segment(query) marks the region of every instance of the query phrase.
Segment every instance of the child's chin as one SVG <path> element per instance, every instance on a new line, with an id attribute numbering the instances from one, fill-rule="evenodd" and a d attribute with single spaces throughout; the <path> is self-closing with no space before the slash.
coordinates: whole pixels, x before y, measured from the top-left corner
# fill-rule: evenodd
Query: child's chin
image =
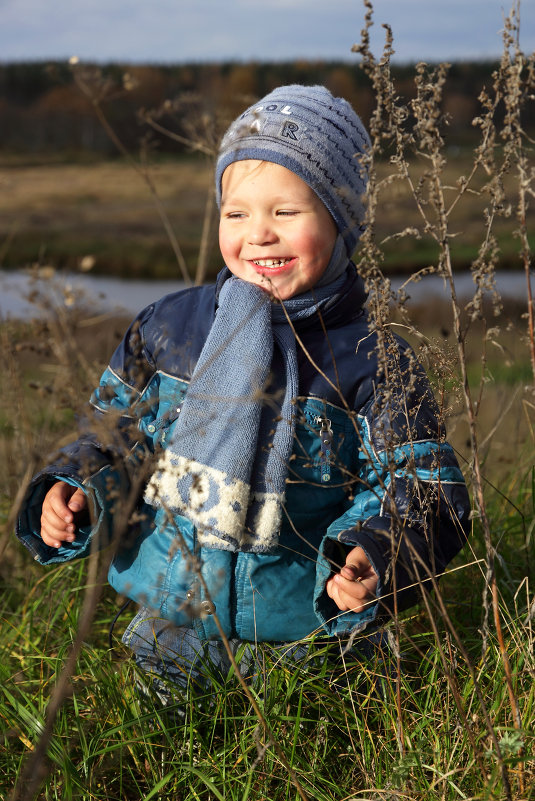
<path id="1" fill-rule="evenodd" d="M 260 286 L 261 288 L 270 295 L 270 296 L 279 301 L 284 301 L 290 299 L 295 294 L 287 287 L 281 287 L 272 282 L 266 282 Z"/>

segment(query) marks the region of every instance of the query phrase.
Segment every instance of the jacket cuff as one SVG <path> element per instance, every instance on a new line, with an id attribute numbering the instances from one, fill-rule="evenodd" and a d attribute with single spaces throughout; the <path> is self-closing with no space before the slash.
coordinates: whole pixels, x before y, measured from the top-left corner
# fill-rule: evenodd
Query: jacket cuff
<path id="1" fill-rule="evenodd" d="M 331 636 L 341 637 L 358 633 L 375 621 L 379 610 L 379 602 L 371 603 L 364 611 L 356 613 L 352 611 L 342 612 L 328 595 L 325 588 L 327 581 L 337 566 L 342 566 L 345 562 L 345 558 L 348 550 L 357 545 L 363 548 L 369 561 L 379 578 L 377 589 L 377 595 L 379 599 L 382 591 L 382 577 L 384 572 L 377 559 L 372 552 L 362 541 L 354 542 L 343 539 L 343 535 L 355 534 L 354 529 L 334 535 L 326 535 L 321 544 L 317 558 L 316 581 L 314 596 L 314 606 L 315 612 L 324 630 Z"/>
<path id="2" fill-rule="evenodd" d="M 107 467 L 83 482 L 75 475 L 59 472 L 53 472 L 48 469 L 37 475 L 31 483 L 22 504 L 16 524 L 16 535 L 21 542 L 30 552 L 36 561 L 44 565 L 58 564 L 87 556 L 90 552 L 95 541 L 100 549 L 109 543 L 112 529 L 112 517 L 106 510 L 109 505 L 105 503 L 105 494 L 116 476 L 111 475 L 115 472 Z M 56 481 L 61 481 L 82 489 L 87 496 L 91 524 L 78 528 L 75 540 L 71 543 L 64 543 L 57 549 L 44 544 L 40 534 L 42 505 L 47 492 Z"/>
<path id="3" fill-rule="evenodd" d="M 387 617 L 417 603 L 421 595 L 422 590 L 431 588 L 428 561 L 427 542 L 414 530 L 406 525 L 401 532 L 392 533 L 391 528 L 393 521 L 387 517 L 374 516 L 368 519 L 360 530 L 352 528 L 337 533 L 337 540 L 347 546 L 358 546 L 362 547 L 379 578 L 377 593 L 379 609 L 378 613 L 383 617 Z M 393 553 L 393 535 L 395 547 L 395 557 Z"/>

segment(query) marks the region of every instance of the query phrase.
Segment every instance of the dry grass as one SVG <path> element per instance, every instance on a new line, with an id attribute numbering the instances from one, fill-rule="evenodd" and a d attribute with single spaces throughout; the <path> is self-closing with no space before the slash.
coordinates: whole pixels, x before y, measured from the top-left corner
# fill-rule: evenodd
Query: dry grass
<path id="1" fill-rule="evenodd" d="M 129 165 L 119 162 L 87 165 L 51 165 L 3 167 L 0 171 L 0 248 L 4 265 L 18 266 L 39 261 L 75 269 L 80 258 L 89 254 L 96 256 L 95 271 L 110 272 L 120 275 L 144 275 L 156 278 L 175 277 L 178 271 L 175 259 L 150 193 L 146 185 Z M 192 264 L 196 258 L 210 172 L 209 166 L 197 161 L 182 160 L 153 166 L 151 170 L 156 189 L 172 221 L 186 256 Z"/>
<path id="2" fill-rule="evenodd" d="M 0 167 L 0 265 L 19 266 L 38 261 L 75 269 L 83 255 L 96 255 L 95 271 L 135 277 L 174 278 L 179 274 L 176 260 L 147 184 L 128 164 L 119 161 L 93 164 L 48 164 L 28 166 L 14 165 Z M 150 169 L 152 180 L 180 243 L 192 276 L 195 272 L 207 192 L 211 188 L 212 168 L 208 159 L 156 162 Z M 379 195 L 377 213 L 377 241 L 381 242 L 407 226 L 420 229 L 420 236 L 387 242 L 384 246 L 384 267 L 387 274 L 415 271 L 436 262 L 438 250 L 430 238 L 425 235 L 416 205 L 406 182 L 396 181 L 386 185 Z M 466 269 L 475 255 L 484 232 L 483 223 L 486 198 L 476 194 L 477 180 L 473 192 L 467 193 L 457 205 L 451 217 L 452 231 L 462 231 L 462 237 L 452 245 L 457 269 Z M 521 268 L 513 233 L 516 221 L 510 217 L 497 220 L 495 232 L 502 250 L 501 267 Z M 444 184 L 451 187 L 451 198 L 461 176 L 470 172 L 471 153 L 458 154 L 449 161 L 444 174 Z M 222 264 L 212 236 L 209 273 L 212 278 Z M 390 164 L 378 162 L 377 172 L 379 183 L 392 172 Z M 412 166 L 415 182 L 421 177 L 425 164 L 416 162 Z"/>

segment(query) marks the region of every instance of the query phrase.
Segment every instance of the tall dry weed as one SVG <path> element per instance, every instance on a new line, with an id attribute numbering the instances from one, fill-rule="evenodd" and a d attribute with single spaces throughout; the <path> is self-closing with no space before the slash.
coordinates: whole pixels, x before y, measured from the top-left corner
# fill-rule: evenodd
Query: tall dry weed
<path id="1" fill-rule="evenodd" d="M 415 78 L 416 98 L 407 104 L 397 95 L 390 71 L 393 42 L 391 29 L 385 25 L 386 41 L 382 58 L 378 62 L 369 49 L 369 30 L 373 22 L 373 5 L 366 0 L 366 23 L 361 43 L 353 49 L 362 55 L 364 68 L 373 82 L 377 103 L 370 125 L 373 142 L 370 165 L 386 154 L 393 170 L 378 183 L 372 170 L 369 198 L 369 224 L 361 246 L 358 269 L 367 278 L 371 291 L 370 312 L 382 344 L 387 339 L 392 299 L 402 311 L 406 293 L 392 297 L 388 280 L 381 272 L 381 243 L 376 242 L 374 226 L 381 196 L 398 180 L 407 184 L 422 222 L 417 230 L 409 228 L 393 233 L 393 238 L 430 236 L 439 248 L 439 260 L 424 271 L 443 277 L 449 291 L 461 389 L 470 438 L 470 460 L 467 477 L 472 486 L 474 503 L 473 517 L 481 523 L 485 544 L 485 578 L 483 589 L 482 649 L 485 654 L 492 624 L 498 640 L 515 728 L 520 731 L 522 719 L 513 684 L 513 678 L 501 619 L 499 591 L 496 570 L 496 546 L 489 517 L 480 451 L 481 431 L 477 421 L 483 388 L 470 386 L 466 348 L 473 321 L 484 319 L 483 302 L 485 293 L 492 293 L 494 315 L 498 318 L 501 307 L 495 287 L 495 273 L 499 252 L 494 227 L 497 217 L 515 215 L 518 222 L 519 253 L 526 280 L 527 308 L 527 339 L 533 368 L 534 348 L 533 302 L 530 283 L 531 255 L 527 231 L 527 213 L 533 193 L 535 171 L 532 165 L 533 145 L 522 128 L 522 111 L 526 103 L 533 102 L 535 55 L 526 56 L 519 48 L 520 4 L 516 2 L 504 23 L 502 59 L 493 76 L 493 85 L 481 93 L 481 115 L 472 122 L 480 130 L 481 142 L 475 150 L 472 171 L 468 176 L 460 175 L 454 187 L 445 185 L 443 179 L 447 156 L 444 136 L 447 122 L 442 111 L 442 98 L 449 65 L 430 66 L 423 63 L 417 64 Z M 450 224 L 452 212 L 466 193 L 475 191 L 486 199 L 482 223 L 483 237 L 478 255 L 471 267 L 475 292 L 463 309 L 457 293 L 454 261 L 451 244 L 459 234 Z M 421 350 L 445 377 L 451 368 L 444 351 L 427 341 Z M 512 798 L 511 785 L 489 714 L 485 721 L 501 766 L 506 798 Z M 475 670 L 454 627 L 450 625 L 451 634 L 471 671 L 476 689 L 478 684 Z M 504 177 L 516 174 L 516 197 L 505 192 Z M 495 121 L 499 107 L 505 108 L 503 125 L 498 129 Z M 487 338 L 497 336 L 499 321 L 484 333 Z M 474 189 L 474 177 L 482 171 L 485 177 L 483 184 Z M 532 407 L 532 387 L 526 394 L 526 409 Z M 414 177 L 414 164 L 423 162 L 423 169 Z M 462 708 L 458 691 L 452 686 L 460 713 Z M 411 330 L 410 316 L 403 315 L 404 324 Z M 447 622 L 448 614 L 437 593 L 442 612 Z M 442 663 L 447 671 L 448 658 L 444 654 Z M 524 780 L 520 776 L 520 792 L 524 791 Z M 486 703 L 478 689 L 483 711 Z M 422 276 L 414 275 L 410 280 L 417 280 Z M 382 360 L 388 359 L 383 349 Z M 417 339 L 421 332 L 413 331 Z M 428 617 L 433 622 L 433 610 Z"/>

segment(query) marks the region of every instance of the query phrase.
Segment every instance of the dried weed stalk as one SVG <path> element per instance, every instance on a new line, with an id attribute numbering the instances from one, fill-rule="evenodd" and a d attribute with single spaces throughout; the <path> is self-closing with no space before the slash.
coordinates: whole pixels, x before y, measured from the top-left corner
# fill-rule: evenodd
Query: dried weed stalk
<path id="1" fill-rule="evenodd" d="M 416 96 L 407 103 L 398 96 L 390 71 L 390 58 L 393 52 L 392 32 L 387 25 L 383 57 L 378 62 L 369 49 L 369 30 L 373 22 L 373 4 L 365 0 L 366 20 L 361 42 L 353 48 L 363 56 L 363 67 L 373 84 L 377 101 L 370 125 L 373 144 L 368 160 L 371 171 L 368 204 L 368 229 L 363 238 L 358 269 L 367 280 L 371 295 L 370 308 L 372 327 L 379 336 L 379 358 L 388 374 L 388 336 L 390 304 L 394 300 L 403 314 L 406 297 L 404 291 L 394 298 L 387 279 L 381 274 L 382 244 L 376 242 L 374 225 L 381 195 L 399 181 L 407 184 L 421 220 L 419 230 L 405 229 L 391 237 L 432 237 L 438 248 L 438 260 L 424 271 L 443 277 L 449 289 L 461 387 L 469 429 L 471 457 L 469 473 L 474 499 L 473 517 L 478 519 L 483 531 L 486 550 L 486 566 L 483 605 L 484 613 L 481 629 L 484 655 L 489 638 L 491 609 L 508 689 L 514 726 L 520 731 L 521 721 L 500 615 L 495 551 L 485 497 L 477 417 L 481 397 L 476 401 L 469 379 L 466 346 L 470 323 L 483 318 L 483 296 L 489 290 L 493 293 L 495 314 L 499 313 L 499 299 L 495 290 L 495 273 L 499 252 L 493 226 L 500 215 L 516 214 L 522 265 L 526 275 L 528 301 L 527 318 L 532 367 L 535 375 L 534 318 L 530 281 L 531 258 L 526 221 L 529 200 L 533 197 L 534 168 L 530 166 L 531 145 L 522 127 L 522 111 L 526 102 L 533 102 L 535 54 L 527 58 L 519 49 L 519 2 L 515 3 L 505 22 L 503 57 L 493 77 L 493 86 L 481 93 L 481 114 L 473 123 L 480 129 L 481 141 L 475 151 L 472 172 L 467 176 L 460 176 L 455 187 L 446 186 L 443 178 L 446 159 L 444 132 L 447 122 L 442 111 L 442 98 L 449 65 L 429 66 L 423 63 L 417 64 L 415 79 Z M 471 268 L 476 293 L 463 309 L 457 294 L 452 242 L 457 233 L 452 229 L 451 214 L 466 192 L 478 192 L 487 200 L 484 215 L 484 238 Z M 507 799 L 512 797 L 509 776 L 489 716 L 486 712 L 487 727 L 498 756 Z M 517 196 L 516 207 L 507 200 L 504 179 L 514 173 L 516 177 Z M 387 157 L 392 167 L 390 174 L 378 181 L 374 165 L 378 159 Z M 434 358 L 434 368 L 444 363 L 444 353 L 427 342 L 425 351 Z M 405 313 L 405 325 L 416 336 L 420 336 Z M 465 652 L 465 658 L 477 686 L 476 674 Z M 484 173 L 483 186 L 476 186 L 474 179 Z M 498 128 L 497 117 L 504 110 L 503 124 Z M 448 622 L 447 609 L 441 604 L 441 611 Z M 523 777 L 520 773 L 520 788 L 523 793 Z M 417 173 L 415 166 L 424 165 Z M 459 705 L 460 700 L 452 684 Z"/>

